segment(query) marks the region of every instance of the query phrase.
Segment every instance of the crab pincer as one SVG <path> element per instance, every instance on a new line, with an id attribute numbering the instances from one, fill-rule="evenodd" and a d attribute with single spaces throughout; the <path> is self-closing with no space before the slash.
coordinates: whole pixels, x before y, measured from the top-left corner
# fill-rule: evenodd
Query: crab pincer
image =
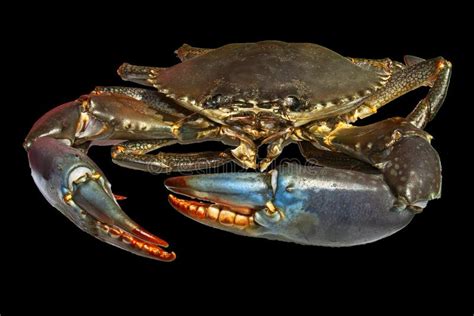
<path id="1" fill-rule="evenodd" d="M 101 171 L 82 151 L 72 148 L 57 140 L 49 137 L 43 137 L 34 142 L 28 150 L 28 155 L 33 177 L 41 192 L 48 201 L 75 224 L 84 231 L 105 242 L 138 255 L 153 259 L 164 261 L 172 261 L 175 257 L 175 253 L 165 251 L 162 247 L 167 247 L 168 243 L 148 232 L 137 224 L 126 215 L 118 204 L 112 193 L 110 184 Z"/>
<path id="2" fill-rule="evenodd" d="M 199 222 L 212 227 L 242 235 L 293 242 L 302 244 L 337 247 L 358 245 L 375 241 L 388 236 L 405 227 L 415 215 L 407 209 L 394 211 L 395 197 L 381 174 L 367 174 L 355 171 L 313 166 L 303 166 L 295 164 L 285 164 L 270 172 L 234 173 L 182 176 L 166 179 L 165 184 L 168 189 L 177 194 L 192 198 L 188 199 L 170 195 L 169 200 L 172 206 L 181 213 Z"/>

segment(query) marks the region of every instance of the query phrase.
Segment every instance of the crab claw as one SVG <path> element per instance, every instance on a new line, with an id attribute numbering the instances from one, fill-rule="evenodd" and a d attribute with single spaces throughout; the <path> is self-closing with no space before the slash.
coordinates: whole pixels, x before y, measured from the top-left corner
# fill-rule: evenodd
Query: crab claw
<path id="1" fill-rule="evenodd" d="M 170 261 L 175 258 L 175 253 L 164 251 L 161 247 L 168 247 L 167 243 L 142 228 L 128 217 L 121 209 L 113 195 L 110 184 L 100 170 L 81 150 L 70 147 L 60 140 L 48 137 L 42 137 L 35 140 L 28 148 L 28 155 L 33 178 L 40 191 L 48 201 L 52 205 L 67 217 L 75 224 L 84 231 L 105 242 L 138 255 L 157 260 Z"/>
<path id="2" fill-rule="evenodd" d="M 360 172 L 323 167 L 288 164 L 266 173 L 236 173 L 184 176 L 171 178 L 164 182 L 168 189 L 175 193 L 185 195 L 202 201 L 182 199 L 170 194 L 169 200 L 173 207 L 185 215 L 207 225 L 242 235 L 287 241 L 303 244 L 327 246 L 350 246 L 372 242 L 390 235 L 406 226 L 414 216 L 410 211 L 392 211 L 396 199 L 380 174 L 367 174 Z"/>

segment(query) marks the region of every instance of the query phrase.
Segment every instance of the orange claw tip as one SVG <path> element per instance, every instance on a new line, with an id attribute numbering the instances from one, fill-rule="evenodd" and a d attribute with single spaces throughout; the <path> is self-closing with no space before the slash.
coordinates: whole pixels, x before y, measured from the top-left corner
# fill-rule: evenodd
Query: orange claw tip
<path id="1" fill-rule="evenodd" d="M 169 243 L 148 232 L 142 228 L 138 227 L 132 230 L 133 234 L 141 238 L 151 242 L 160 246 L 166 248 L 169 246 Z"/>
<path id="2" fill-rule="evenodd" d="M 122 241 L 133 249 L 132 252 L 139 255 L 156 260 L 169 262 L 175 260 L 176 256 L 174 252 L 168 252 L 164 250 L 160 247 L 154 243 L 149 243 L 145 241 L 140 240 L 133 236 L 124 232 L 122 235 Z"/>
<path id="3" fill-rule="evenodd" d="M 155 254 L 152 256 L 158 260 L 168 262 L 174 261 L 176 259 L 176 255 L 174 252 L 170 252 L 162 251 L 164 252 L 155 255 Z"/>
<path id="4" fill-rule="evenodd" d="M 138 247 L 136 247 L 140 249 L 144 256 L 153 259 L 161 261 L 169 262 L 172 261 L 176 259 L 176 254 L 173 252 L 169 252 L 165 251 L 159 247 L 147 244 L 145 244 Z"/>
<path id="5" fill-rule="evenodd" d="M 125 196 L 114 194 L 113 194 L 116 200 L 118 201 L 127 199 L 127 197 Z"/>
<path id="6" fill-rule="evenodd" d="M 165 251 L 159 247 L 150 244 L 134 241 L 133 245 L 137 250 L 138 251 L 133 251 L 134 253 L 145 257 L 148 258 L 160 261 L 168 262 L 172 261 L 176 259 L 176 254 L 173 252 L 169 252 Z"/>

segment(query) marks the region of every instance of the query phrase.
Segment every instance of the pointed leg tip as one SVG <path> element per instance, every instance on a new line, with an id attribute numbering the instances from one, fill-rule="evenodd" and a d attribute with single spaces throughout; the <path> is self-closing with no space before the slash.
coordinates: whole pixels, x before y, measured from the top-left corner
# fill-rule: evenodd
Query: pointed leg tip
<path id="1" fill-rule="evenodd" d="M 127 199 L 127 197 L 122 195 L 113 194 L 114 198 L 118 201 L 125 200 Z"/>

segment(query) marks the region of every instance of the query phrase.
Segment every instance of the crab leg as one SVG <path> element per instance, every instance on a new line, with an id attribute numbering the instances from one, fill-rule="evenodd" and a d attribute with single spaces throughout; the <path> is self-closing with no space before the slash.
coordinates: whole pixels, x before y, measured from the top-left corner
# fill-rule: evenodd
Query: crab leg
<path id="1" fill-rule="evenodd" d="M 367 68 L 385 72 L 387 74 L 389 74 L 405 68 L 406 66 L 402 63 L 390 60 L 389 58 L 381 59 L 374 59 L 354 58 L 347 58 L 353 63 L 364 68 Z"/>
<path id="2" fill-rule="evenodd" d="M 451 63 L 443 58 L 439 57 L 428 60 L 424 60 L 416 57 L 408 56 L 405 59 L 407 67 L 401 70 L 397 63 L 393 66 L 395 70 L 385 86 L 364 101 L 362 105 L 352 112 L 347 115 L 347 122 L 353 122 L 360 118 L 369 116 L 376 112 L 378 108 L 406 93 L 422 86 L 429 86 L 431 88 L 428 94 L 415 108 L 407 118 L 413 125 L 421 129 L 425 127 L 428 122 L 432 120 L 441 106 L 446 95 L 449 84 L 449 80 L 451 73 Z M 356 64 L 363 65 L 360 60 L 356 60 Z M 372 67 L 378 63 L 374 62 L 369 65 Z"/>
<path id="3" fill-rule="evenodd" d="M 154 140 L 146 141 L 126 142 L 113 147 L 112 152 L 113 162 L 121 166 L 133 169 L 154 173 L 179 172 L 215 168 L 233 160 L 229 152 L 213 152 L 187 153 L 170 153 L 160 152 L 154 155 L 147 153 L 163 147 L 178 143 L 177 140 L 166 140 Z"/>
<path id="4" fill-rule="evenodd" d="M 157 147 L 170 143 L 170 139 L 176 139 L 184 135 L 191 137 L 202 132 L 205 136 L 208 129 L 179 123 L 190 115 L 171 103 L 166 103 L 156 92 L 131 88 L 109 87 L 98 89 L 91 94 L 53 109 L 37 121 L 26 138 L 24 146 L 27 151 L 33 178 L 37 186 L 49 203 L 55 207 L 81 229 L 103 241 L 136 254 L 157 260 L 168 261 L 175 259 L 175 253 L 162 250 L 169 244 L 148 232 L 130 219 L 121 209 L 112 193 L 110 184 L 100 169 L 87 157 L 86 152 L 90 145 L 108 145 L 122 143 L 125 139 L 134 141 L 134 146 L 127 144 L 124 148 L 135 148 L 141 144 L 139 140 L 144 140 Z"/>
<path id="5" fill-rule="evenodd" d="M 65 144 L 60 140 L 49 137 L 40 137 L 28 149 L 28 155 L 33 178 L 41 192 L 50 203 L 80 228 L 86 232 L 105 242 L 141 256 L 163 261 L 172 261 L 176 255 L 161 249 L 168 246 L 166 242 L 146 231 L 133 221 L 121 210 L 112 193 L 110 184 L 101 171 L 81 150 L 73 148 Z"/>
<path id="6" fill-rule="evenodd" d="M 431 136 L 422 130 L 415 127 L 410 122 L 402 118 L 391 118 L 374 124 L 358 127 L 347 125 L 339 126 L 324 139 L 325 145 L 331 149 L 340 152 L 369 164 L 379 170 L 384 176 L 385 180 L 397 198 L 396 207 L 403 209 L 407 208 L 414 212 L 420 212 L 429 200 L 439 198 L 441 193 L 441 163 L 437 153 L 430 144 Z"/>
<path id="7" fill-rule="evenodd" d="M 396 199 L 380 174 L 367 174 L 355 171 L 313 166 L 302 166 L 294 164 L 288 164 L 266 173 L 232 173 L 184 176 L 167 179 L 165 184 L 172 192 L 201 200 L 189 200 L 170 195 L 169 200 L 172 206 L 181 213 L 199 222 L 215 228 L 246 236 L 289 241 L 303 244 L 340 247 L 357 245 L 375 241 L 395 233 L 410 222 L 415 214 L 404 210 L 397 212 L 390 211 Z"/>

